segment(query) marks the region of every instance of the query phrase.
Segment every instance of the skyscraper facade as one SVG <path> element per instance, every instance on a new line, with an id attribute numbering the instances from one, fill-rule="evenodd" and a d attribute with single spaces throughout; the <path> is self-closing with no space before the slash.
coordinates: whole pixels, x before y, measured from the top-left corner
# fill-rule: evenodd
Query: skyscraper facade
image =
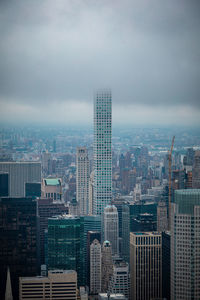
<path id="1" fill-rule="evenodd" d="M 51 270 L 59 269 L 68 270 L 76 270 L 78 274 L 78 282 L 80 285 L 80 280 L 82 276 L 81 274 L 82 270 L 81 261 L 82 253 L 80 236 L 82 236 L 81 231 L 81 227 L 80 218 L 76 216 L 68 215 L 56 216 L 48 219 L 48 269 Z"/>
<path id="2" fill-rule="evenodd" d="M 104 241 L 102 248 L 102 270 L 101 268 L 102 275 L 101 288 L 102 292 L 107 292 L 108 290 L 109 283 L 113 274 L 113 265 L 112 254 L 112 250 L 111 245 L 109 241 Z"/>
<path id="3" fill-rule="evenodd" d="M 195 151 L 193 167 L 192 172 L 192 188 L 199 189 L 200 187 L 200 150 L 196 150 L 198 151 Z"/>
<path id="4" fill-rule="evenodd" d="M 87 215 L 89 212 L 89 175 L 90 177 L 89 170 L 89 163 L 88 152 L 86 148 L 87 147 L 79 147 L 77 148 L 76 161 L 76 199 L 78 203 L 79 207 L 79 211 L 81 215 Z"/>
<path id="5" fill-rule="evenodd" d="M 101 245 L 97 239 L 95 239 L 90 246 L 90 293 L 93 294 L 97 294 L 101 292 Z"/>
<path id="6" fill-rule="evenodd" d="M 18 280 L 19 276 L 35 276 L 37 271 L 37 208 L 36 201 L 32 200 L 32 198 L 7 198 L 0 198 L 0 275 L 0 299 L 4 299 L 4 292 L 6 279 L 7 269 L 9 266 L 13 293 L 13 300 L 18 299 Z"/>
<path id="7" fill-rule="evenodd" d="M 113 205 L 108 205 L 104 210 L 104 240 L 106 240 L 110 241 L 112 248 L 112 255 L 118 255 L 119 253 L 119 241 L 118 243 L 119 237 L 118 218 L 118 213 L 117 208 Z"/>
<path id="8" fill-rule="evenodd" d="M 176 190 L 175 193 L 171 211 L 171 299 L 182 300 L 188 300 L 192 299 L 195 300 L 200 299 L 200 253 L 199 255 L 200 244 L 200 189 L 190 189 L 186 190 Z"/>
<path id="9" fill-rule="evenodd" d="M 131 289 L 131 300 L 143 300 L 160 299 L 162 296 L 162 250 L 161 235 L 157 233 L 152 232 L 140 233 L 136 233 L 130 232 L 130 267 Z"/>
<path id="10" fill-rule="evenodd" d="M 95 214 L 102 214 L 105 207 L 111 203 L 112 195 L 112 100 L 111 91 L 100 91 L 96 93 L 94 101 L 94 143 L 93 147 L 94 163 L 94 187 L 93 204 Z"/>
<path id="11" fill-rule="evenodd" d="M 25 183 L 41 182 L 41 163 L 35 162 L 0 162 L 0 172 L 4 172 L 8 173 L 9 179 L 9 196 L 12 197 L 25 197 Z"/>

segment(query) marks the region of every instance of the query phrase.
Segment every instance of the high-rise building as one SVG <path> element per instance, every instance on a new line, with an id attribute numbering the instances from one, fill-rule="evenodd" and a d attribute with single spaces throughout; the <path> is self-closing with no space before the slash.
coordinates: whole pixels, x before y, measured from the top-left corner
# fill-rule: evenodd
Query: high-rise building
<path id="1" fill-rule="evenodd" d="M 0 172 L 4 172 L 8 173 L 9 179 L 9 196 L 12 197 L 25 197 L 25 183 L 41 182 L 41 163 L 35 162 L 0 162 Z"/>
<path id="2" fill-rule="evenodd" d="M 168 225 L 167 210 L 167 206 L 165 202 L 164 201 L 160 201 L 158 204 L 157 209 L 157 231 L 159 232 L 163 232 L 167 230 L 168 229 Z"/>
<path id="3" fill-rule="evenodd" d="M 77 300 L 77 273 L 73 270 L 57 270 L 48 272 L 48 277 L 36 276 L 38 277 L 20 277 L 19 282 L 19 300 L 30 300 L 34 299 L 41 300 L 45 299 L 54 300 L 54 299 L 59 300 L 65 299 L 72 300 Z"/>
<path id="4" fill-rule="evenodd" d="M 41 197 L 41 185 L 40 181 L 39 183 L 35 183 L 35 182 L 33 183 L 25 183 L 25 196 L 27 197 L 31 197 L 35 199 L 35 198 L 40 197 Z"/>
<path id="5" fill-rule="evenodd" d="M 118 255 L 119 253 L 119 238 L 118 213 L 117 208 L 113 205 L 108 205 L 104 210 L 104 225 L 103 229 L 104 233 L 104 240 L 106 240 L 110 241 L 112 248 L 112 255 Z"/>
<path id="6" fill-rule="evenodd" d="M 136 233 L 130 232 L 130 267 L 131 289 L 131 300 L 143 300 L 160 299 L 162 296 L 162 250 L 161 235 L 157 233 L 150 232 L 144 233 Z"/>
<path id="7" fill-rule="evenodd" d="M 200 189 L 200 150 L 196 150 L 198 151 L 195 151 L 194 160 L 192 171 L 192 188 L 196 189 Z"/>
<path id="8" fill-rule="evenodd" d="M 10 271 L 11 281 L 14 300 L 18 299 L 18 280 L 19 276 L 35 276 L 37 271 L 37 242 L 36 244 L 37 236 L 37 211 L 36 202 L 30 198 L 0 198 L 0 275 L 0 299 L 4 299 L 4 292 L 6 280 L 7 268 L 9 267 Z"/>
<path id="9" fill-rule="evenodd" d="M 53 202 L 52 198 L 40 198 L 36 200 L 37 202 L 38 209 L 39 223 L 39 237 L 40 241 L 39 246 L 40 244 L 40 251 L 39 249 L 40 255 L 40 264 L 44 264 L 45 262 L 45 248 L 44 250 L 45 245 L 44 240 L 45 242 L 45 232 L 48 228 L 48 218 L 50 218 L 56 215 L 68 214 L 68 208 L 64 203 L 58 202 Z"/>
<path id="10" fill-rule="evenodd" d="M 167 232 L 162 232 L 162 297 L 165 299 L 170 300 L 170 246 L 171 236 L 169 230 L 168 232 L 166 231 Z"/>
<path id="11" fill-rule="evenodd" d="M 139 214 L 135 217 L 132 220 L 132 227 L 135 233 L 136 232 L 149 232 L 156 231 L 157 225 L 155 220 L 153 214 L 145 213 L 141 214 Z"/>
<path id="12" fill-rule="evenodd" d="M 87 285 L 90 286 L 90 247 L 92 243 L 95 239 L 99 241 L 100 245 L 101 243 L 101 233 L 97 231 L 88 231 L 87 234 L 87 258 L 86 262 L 87 270 Z"/>
<path id="13" fill-rule="evenodd" d="M 87 280 L 87 237 L 88 231 L 96 231 L 101 232 L 101 216 L 99 215 L 89 215 L 87 216 L 80 216 L 81 226 L 82 230 L 81 243 L 83 250 L 81 258 L 80 258 L 82 263 L 81 278 L 82 285 L 85 285 Z"/>
<path id="14" fill-rule="evenodd" d="M 188 300 L 192 299 L 195 300 L 200 299 L 200 251 L 200 189 L 190 189 L 186 190 L 175 190 L 174 200 L 171 206 L 171 299 L 184 300 Z"/>
<path id="15" fill-rule="evenodd" d="M 109 292 L 115 294 L 121 293 L 121 294 L 125 295 L 125 296 L 128 300 L 130 296 L 130 282 L 129 265 L 121 259 L 118 259 L 114 261 L 113 269 L 113 273 L 110 280 L 109 285 Z"/>
<path id="16" fill-rule="evenodd" d="M 77 148 L 76 159 L 76 199 L 79 205 L 79 209 L 80 215 L 87 215 L 89 212 L 89 176 L 90 178 L 89 169 L 89 163 L 88 152 L 86 148 L 87 147 L 79 147 Z"/>
<path id="17" fill-rule="evenodd" d="M 102 273 L 101 290 L 103 292 L 107 292 L 108 290 L 109 282 L 113 273 L 113 265 L 112 254 L 112 250 L 111 245 L 109 241 L 104 241 L 102 248 Z"/>
<path id="18" fill-rule="evenodd" d="M 97 239 L 95 239 L 90 246 L 90 293 L 93 294 L 97 294 L 101 292 L 101 245 Z"/>
<path id="19" fill-rule="evenodd" d="M 94 101 L 94 143 L 93 147 L 94 163 L 94 197 L 93 195 L 94 206 L 93 204 L 95 214 L 103 214 L 104 209 L 107 205 L 111 204 L 112 194 L 112 100 L 111 91 L 100 91 L 96 93 Z"/>
<path id="20" fill-rule="evenodd" d="M 48 219 L 48 269 L 51 270 L 59 269 L 68 270 L 76 270 L 78 275 L 78 283 L 80 286 L 81 272 L 82 272 L 81 257 L 83 256 L 82 252 L 81 243 L 81 235 L 82 237 L 81 229 L 81 225 L 80 218 L 76 216 L 68 215 L 56 216 Z"/>

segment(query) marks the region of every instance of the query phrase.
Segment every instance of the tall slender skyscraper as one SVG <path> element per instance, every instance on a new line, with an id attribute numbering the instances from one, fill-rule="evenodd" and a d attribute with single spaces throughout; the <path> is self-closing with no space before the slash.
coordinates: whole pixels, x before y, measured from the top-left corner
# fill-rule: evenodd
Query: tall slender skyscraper
<path id="1" fill-rule="evenodd" d="M 89 175 L 90 177 L 89 170 L 89 165 L 88 152 L 86 148 L 87 147 L 79 147 L 77 148 L 76 161 L 76 199 L 78 203 L 79 207 L 79 211 L 81 215 L 87 215 L 89 212 Z"/>
<path id="2" fill-rule="evenodd" d="M 93 205 L 94 209 L 93 213 L 98 214 L 103 214 L 104 209 L 107 205 L 111 204 L 112 194 L 112 137 L 112 100 L 111 91 L 108 90 L 104 91 L 100 91 L 96 93 L 94 101 L 94 146 L 93 150 L 94 154 L 94 194 Z"/>

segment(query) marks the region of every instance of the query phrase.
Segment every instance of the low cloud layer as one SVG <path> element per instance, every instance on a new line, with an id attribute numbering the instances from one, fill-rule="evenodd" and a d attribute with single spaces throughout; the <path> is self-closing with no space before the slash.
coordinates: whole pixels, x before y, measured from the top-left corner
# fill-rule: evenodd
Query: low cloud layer
<path id="1" fill-rule="evenodd" d="M 73 0 L 29 0 L 9 1 L 1 0 L 0 5 L 0 34 L 1 38 L 0 49 L 0 117 L 2 121 L 21 120 L 46 122 L 49 115 L 53 122 L 71 123 L 76 122 L 88 123 L 92 112 L 92 105 L 93 91 L 98 88 L 107 87 L 112 88 L 113 98 L 113 114 L 115 122 L 141 123 L 148 124 L 147 119 L 156 123 L 196 125 L 200 124 L 200 36 L 200 2 L 192 0 L 155 0 L 125 1 L 117 0 L 113 1 Z"/>

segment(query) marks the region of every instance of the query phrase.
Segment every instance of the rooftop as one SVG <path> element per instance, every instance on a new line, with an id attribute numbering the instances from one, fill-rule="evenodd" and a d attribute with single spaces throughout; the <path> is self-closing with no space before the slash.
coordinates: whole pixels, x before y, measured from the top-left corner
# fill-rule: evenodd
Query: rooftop
<path id="1" fill-rule="evenodd" d="M 46 178 L 48 179 L 44 179 L 45 183 L 45 185 L 49 185 L 54 186 L 61 185 L 61 179 L 59 178 Z"/>

